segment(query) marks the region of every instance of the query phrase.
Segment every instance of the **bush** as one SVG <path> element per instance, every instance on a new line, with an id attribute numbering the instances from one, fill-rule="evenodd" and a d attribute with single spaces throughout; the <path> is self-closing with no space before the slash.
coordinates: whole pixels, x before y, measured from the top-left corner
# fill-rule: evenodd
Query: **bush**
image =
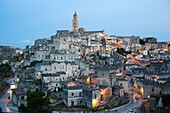
<path id="1" fill-rule="evenodd" d="M 122 55 L 126 55 L 132 53 L 130 51 L 126 51 L 122 48 L 117 48 L 117 52 Z"/>
<path id="2" fill-rule="evenodd" d="M 9 64 L 7 63 L 5 64 L 0 65 L 0 75 L 2 79 L 9 77 L 13 75 L 14 75 L 14 74 Z"/>
<path id="3" fill-rule="evenodd" d="M 22 104 L 18 107 L 18 111 L 22 113 L 29 113 L 29 109 L 23 104 Z"/>
<path id="4" fill-rule="evenodd" d="M 46 95 L 42 92 L 40 91 L 37 91 L 33 92 L 28 92 L 27 95 L 27 104 L 29 109 L 34 110 L 40 112 L 45 112 L 46 110 L 46 112 L 50 109 L 46 108 L 48 107 L 48 104 L 50 104 L 50 99 L 47 97 L 43 98 L 44 95 Z"/>

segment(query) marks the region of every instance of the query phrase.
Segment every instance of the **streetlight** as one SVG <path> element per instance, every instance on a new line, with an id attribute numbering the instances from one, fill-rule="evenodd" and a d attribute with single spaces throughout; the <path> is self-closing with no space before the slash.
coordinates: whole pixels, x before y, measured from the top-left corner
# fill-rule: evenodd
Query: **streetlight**
<path id="1" fill-rule="evenodd" d="M 148 95 L 148 99 L 150 99 L 150 95 Z"/>

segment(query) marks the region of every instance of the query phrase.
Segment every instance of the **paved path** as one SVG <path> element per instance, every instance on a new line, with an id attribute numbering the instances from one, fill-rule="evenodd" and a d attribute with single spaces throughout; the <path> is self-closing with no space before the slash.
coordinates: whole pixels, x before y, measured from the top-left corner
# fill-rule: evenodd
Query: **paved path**
<path id="1" fill-rule="evenodd" d="M 5 93 L 0 100 L 0 105 L 2 109 L 2 112 L 11 112 L 11 110 L 7 107 L 7 103 L 11 100 L 8 99 L 9 93 L 8 92 L 10 88 L 8 88 L 8 89 Z"/>
<path id="2" fill-rule="evenodd" d="M 2 112 L 7 112 L 18 113 L 18 112 L 10 109 L 7 105 L 10 100 L 11 102 L 11 100 L 7 98 L 11 95 L 9 94 L 10 88 L 8 88 L 5 93 L 0 100 L 0 105 L 2 109 Z M 9 79 L 11 80 L 7 80 L 7 83 L 10 84 L 13 79 Z"/>
<path id="3" fill-rule="evenodd" d="M 130 110 L 132 110 L 132 103 L 131 103 L 126 106 L 121 106 L 112 110 L 112 111 L 116 111 L 117 109 L 117 113 L 126 113 Z M 133 110 L 139 112 L 138 109 L 139 108 L 141 107 L 142 103 L 142 99 L 138 100 L 137 100 L 135 104 L 133 104 Z"/>
<path id="4" fill-rule="evenodd" d="M 0 100 L 0 105 L 2 109 L 2 112 L 7 112 L 18 113 L 18 112 L 10 109 L 7 105 L 10 100 L 9 98 L 8 100 L 8 96 L 11 94 L 7 93 L 10 91 L 10 88 L 9 88 Z"/>

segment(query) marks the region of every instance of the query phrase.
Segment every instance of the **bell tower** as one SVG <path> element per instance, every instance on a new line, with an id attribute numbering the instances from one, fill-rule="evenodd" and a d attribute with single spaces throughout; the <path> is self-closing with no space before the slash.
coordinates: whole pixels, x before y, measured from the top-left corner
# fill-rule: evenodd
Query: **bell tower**
<path id="1" fill-rule="evenodd" d="M 74 32 L 78 32 L 78 16 L 76 12 L 76 10 L 73 16 L 72 25 L 72 31 Z"/>

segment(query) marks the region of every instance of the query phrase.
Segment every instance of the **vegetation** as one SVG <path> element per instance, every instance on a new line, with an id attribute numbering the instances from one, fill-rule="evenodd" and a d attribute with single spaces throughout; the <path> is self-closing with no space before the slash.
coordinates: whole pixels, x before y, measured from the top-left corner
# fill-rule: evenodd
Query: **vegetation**
<path id="1" fill-rule="evenodd" d="M 122 55 L 126 55 L 131 53 L 132 52 L 126 51 L 122 48 L 117 48 L 117 52 Z"/>
<path id="2" fill-rule="evenodd" d="M 0 95 L 2 95 L 4 90 L 8 87 L 8 83 L 7 85 L 5 78 L 7 78 L 13 75 L 14 75 L 14 74 L 9 64 L 8 63 L 0 65 Z"/>
<path id="3" fill-rule="evenodd" d="M 139 42 L 141 45 L 145 45 L 145 41 L 141 39 L 140 38 Z"/>
<path id="4" fill-rule="evenodd" d="M 170 104 L 170 95 L 163 95 L 162 97 L 162 101 L 164 106 L 169 106 Z"/>
<path id="5" fill-rule="evenodd" d="M 2 112 L 2 109 L 0 105 L 0 112 Z"/>
<path id="6" fill-rule="evenodd" d="M 42 85 L 42 81 L 39 79 L 40 80 L 35 80 L 31 83 L 34 84 L 37 86 L 41 86 Z"/>
<path id="7" fill-rule="evenodd" d="M 3 79 L 11 76 L 14 75 L 14 74 L 9 64 L 7 63 L 5 64 L 0 65 L 0 80 L 2 80 Z"/>
<path id="8" fill-rule="evenodd" d="M 13 56 L 12 61 L 13 62 L 19 62 L 19 56 Z"/>
<path id="9" fill-rule="evenodd" d="M 44 97 L 44 93 L 40 91 L 36 91 L 34 92 L 28 91 L 27 94 L 27 107 L 21 104 L 18 109 L 19 109 L 19 112 L 26 113 L 32 112 L 33 111 L 35 113 L 46 113 L 50 112 L 48 106 L 50 103 L 50 99 L 48 97 Z"/>
<path id="10" fill-rule="evenodd" d="M 22 104 L 18 107 L 18 111 L 21 113 L 29 113 L 29 109 L 23 104 Z"/>
<path id="11" fill-rule="evenodd" d="M 164 106 L 169 106 L 170 104 L 170 95 L 169 94 L 167 95 L 163 95 L 161 96 L 162 98 L 162 102 Z M 161 97 L 159 95 L 155 96 L 151 95 L 151 98 L 155 98 L 157 103 L 158 103 L 158 102 L 160 98 Z"/>
<path id="12" fill-rule="evenodd" d="M 0 84 L 0 94 L 3 92 L 8 85 L 5 81 L 1 81 Z"/>

